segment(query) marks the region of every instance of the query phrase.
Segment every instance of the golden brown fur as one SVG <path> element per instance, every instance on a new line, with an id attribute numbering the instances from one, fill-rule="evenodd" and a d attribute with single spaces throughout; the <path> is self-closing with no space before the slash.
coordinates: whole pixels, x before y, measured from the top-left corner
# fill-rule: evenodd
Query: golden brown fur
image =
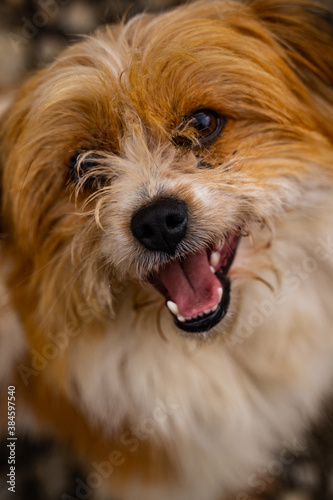
<path id="1" fill-rule="evenodd" d="M 331 387 L 333 351 L 331 293 L 333 278 L 332 218 L 333 160 L 333 59 L 332 12 L 317 0 L 245 0 L 241 2 L 211 0 L 190 4 L 159 16 L 141 15 L 120 26 L 105 26 L 89 38 L 67 49 L 53 64 L 30 78 L 18 93 L 1 124 L 2 224 L 5 237 L 2 244 L 3 282 L 8 291 L 10 306 L 21 323 L 23 340 L 16 340 L 7 310 L 3 312 L 0 341 L 19 347 L 1 374 L 3 386 L 15 384 L 22 410 L 34 413 L 37 425 L 63 436 L 88 464 L 107 461 L 112 450 L 118 450 L 124 459 L 107 478 L 109 490 L 126 499 L 214 500 L 252 490 L 251 477 L 284 442 L 289 446 L 320 409 L 320 403 Z M 176 256 L 215 246 L 230 233 L 243 236 L 229 274 L 232 284 L 231 303 L 225 318 L 208 334 L 180 335 L 160 295 L 145 279 L 170 260 L 160 253 L 147 251 L 132 236 L 130 222 L 134 212 L 156 199 L 177 197 L 189 207 L 190 226 Z M 184 126 L 184 119 L 198 109 L 213 109 L 227 119 L 225 129 L 209 144 L 202 146 L 190 123 Z M 95 151 L 100 162 L 75 181 L 69 175 L 70 160 L 77 151 Z M 139 434 L 136 427 L 153 418 L 153 433 Z M 162 401 L 164 418 L 152 417 Z"/>

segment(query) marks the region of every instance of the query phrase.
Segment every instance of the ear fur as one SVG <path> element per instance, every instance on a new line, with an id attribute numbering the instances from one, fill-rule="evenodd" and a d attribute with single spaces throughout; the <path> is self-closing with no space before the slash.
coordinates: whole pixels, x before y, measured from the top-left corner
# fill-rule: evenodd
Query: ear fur
<path id="1" fill-rule="evenodd" d="M 333 3 L 329 0 L 247 0 L 246 2 L 255 14 L 268 29 L 284 51 L 284 58 L 307 86 L 333 104 Z"/>

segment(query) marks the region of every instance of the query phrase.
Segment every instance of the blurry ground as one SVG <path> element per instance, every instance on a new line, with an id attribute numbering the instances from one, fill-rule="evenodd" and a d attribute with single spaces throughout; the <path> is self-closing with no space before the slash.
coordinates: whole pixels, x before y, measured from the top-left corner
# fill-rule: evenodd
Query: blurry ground
<path id="1" fill-rule="evenodd" d="M 159 11 L 183 3 L 179 0 L 40 0 L 0 0 L 0 88 L 10 86 L 25 73 L 41 66 L 53 59 L 61 49 L 71 41 L 75 40 L 79 34 L 89 33 L 97 26 L 103 23 L 118 22 L 124 14 L 130 17 L 135 14 L 144 10 Z"/>
<path id="2" fill-rule="evenodd" d="M 63 47 L 83 33 L 88 33 L 101 23 L 119 21 L 126 12 L 129 17 L 142 10 L 157 11 L 177 5 L 182 0 L 35 0 L 0 0 L 0 93 L 10 89 L 21 81 L 25 75 L 51 61 Z M 0 500 L 6 500 L 12 498 L 16 500 L 59 500 L 64 493 L 75 499 L 75 488 L 80 477 L 84 481 L 85 474 L 58 444 L 48 441 L 37 441 L 21 437 L 18 442 L 17 451 L 17 491 L 14 495 L 7 490 L 6 477 L 8 465 L 5 441 L 0 442 Z M 331 413 L 322 425 L 318 426 L 308 438 L 301 454 L 297 453 L 291 456 L 288 466 L 278 459 L 267 466 L 277 480 L 277 484 L 273 491 L 269 493 L 270 483 L 260 483 L 264 490 L 263 500 L 333 500 L 333 437 Z M 87 495 L 93 500 L 93 496 Z"/>

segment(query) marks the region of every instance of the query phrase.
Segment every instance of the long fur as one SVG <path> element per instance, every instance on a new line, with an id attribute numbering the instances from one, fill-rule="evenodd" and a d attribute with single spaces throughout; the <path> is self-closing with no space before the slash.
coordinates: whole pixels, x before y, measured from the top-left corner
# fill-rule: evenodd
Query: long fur
<path id="1" fill-rule="evenodd" d="M 216 500 L 256 490 L 253 478 L 262 473 L 281 447 L 293 447 L 310 421 L 318 417 L 323 399 L 329 395 L 333 375 L 332 294 L 333 272 L 333 35 L 333 14 L 326 4 L 313 0 L 244 0 L 240 2 L 211 0 L 192 3 L 161 15 L 141 15 L 120 26 L 104 26 L 92 36 L 64 51 L 52 65 L 32 76 L 19 91 L 1 123 L 2 256 L 1 261 L 5 300 L 0 328 L 2 386 L 16 385 L 21 411 L 33 413 L 38 426 L 67 440 L 95 473 L 97 464 L 104 464 L 108 491 L 128 500 Z M 178 197 L 190 207 L 190 227 L 179 251 L 184 253 L 218 243 L 228 231 L 244 233 L 230 273 L 232 290 L 229 311 L 211 335 L 194 338 L 179 333 L 161 295 L 144 279 L 166 262 L 166 258 L 143 249 L 130 232 L 131 214 L 157 197 Z M 225 129 L 211 145 L 199 148 L 190 129 L 181 145 L 174 143 L 185 117 L 195 109 L 212 108 L 228 118 Z M 76 184 L 70 177 L 68 164 L 76 151 L 92 150 L 100 162 Z"/>

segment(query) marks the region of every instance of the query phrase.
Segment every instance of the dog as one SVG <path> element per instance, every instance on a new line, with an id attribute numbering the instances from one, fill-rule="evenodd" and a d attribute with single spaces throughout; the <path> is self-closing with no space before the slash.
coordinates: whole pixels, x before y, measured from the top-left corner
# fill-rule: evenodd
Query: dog
<path id="1" fill-rule="evenodd" d="M 323 402 L 330 396 L 333 373 L 333 195 L 333 12 L 330 4 L 313 0 L 212 0 L 190 3 L 161 14 L 141 14 L 121 24 L 101 27 L 92 35 L 66 49 L 55 62 L 26 80 L 1 118 L 1 281 L 2 293 L 1 336 L 1 381 L 4 401 L 9 386 L 15 392 L 17 429 L 52 435 L 70 447 L 88 468 L 86 483 L 76 483 L 76 498 L 84 498 L 96 489 L 126 500 L 202 500 L 249 499 L 266 491 L 274 460 L 283 465 L 300 443 L 307 427 L 321 415 Z"/>

